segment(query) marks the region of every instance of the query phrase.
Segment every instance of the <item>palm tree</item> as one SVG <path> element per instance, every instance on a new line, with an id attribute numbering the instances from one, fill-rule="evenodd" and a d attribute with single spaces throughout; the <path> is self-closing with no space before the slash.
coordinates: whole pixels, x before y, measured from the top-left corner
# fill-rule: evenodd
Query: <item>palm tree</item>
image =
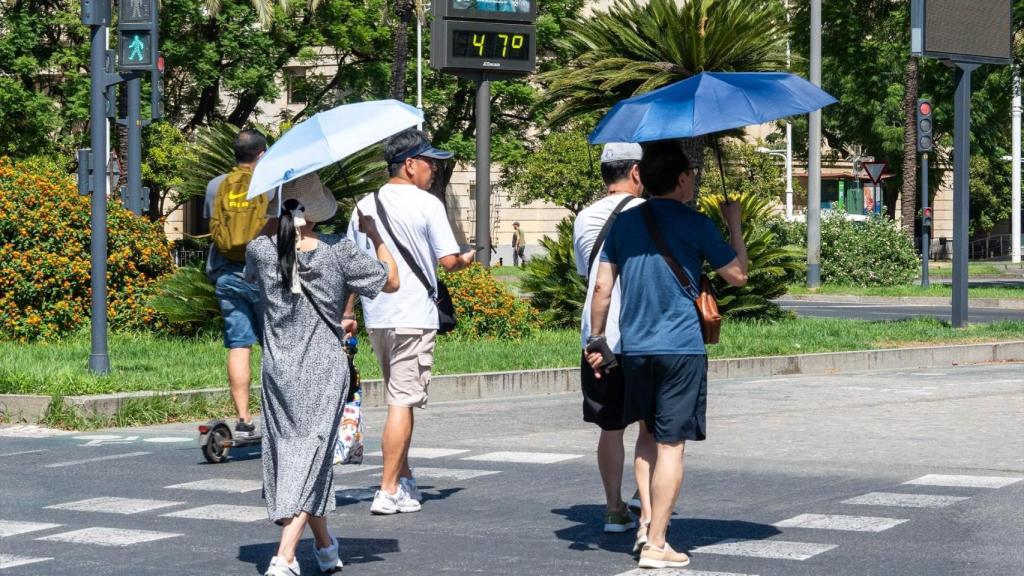
<path id="1" fill-rule="evenodd" d="M 580 116 L 604 112 L 618 101 L 706 71 L 772 71 L 786 68 L 785 39 L 788 32 L 782 4 L 779 0 L 652 0 L 642 3 L 638 0 L 618 0 L 605 12 L 595 13 L 591 18 L 568 23 L 568 35 L 558 43 L 572 58 L 568 66 L 542 74 L 539 79 L 548 86 L 545 102 L 554 106 L 549 118 L 552 126 L 561 126 Z M 702 152 L 703 139 L 693 139 L 690 152 Z M 690 155 L 700 162 L 703 153 Z"/>
<path id="2" fill-rule="evenodd" d="M 916 117 L 919 80 L 918 58 L 912 55 L 908 60 L 904 79 L 905 93 L 903 105 L 904 126 L 902 178 L 901 202 L 902 228 L 905 234 L 913 241 L 915 234 L 915 218 L 917 203 L 917 137 Z"/>

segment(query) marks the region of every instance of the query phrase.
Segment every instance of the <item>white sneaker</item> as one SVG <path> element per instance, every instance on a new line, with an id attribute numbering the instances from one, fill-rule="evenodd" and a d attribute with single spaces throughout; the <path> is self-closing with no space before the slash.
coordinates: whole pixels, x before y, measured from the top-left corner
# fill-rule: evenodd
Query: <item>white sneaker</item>
<path id="1" fill-rule="evenodd" d="M 371 508 L 371 513 L 377 515 L 390 515 L 398 513 L 404 513 L 417 512 L 421 510 L 421 504 L 410 497 L 401 484 L 399 484 L 396 493 L 390 495 L 381 489 L 376 492 Z"/>
<path id="2" fill-rule="evenodd" d="M 274 556 L 271 560 L 268 569 L 265 573 L 265 576 L 300 576 L 300 566 L 296 558 L 290 565 L 286 563 L 284 559 Z"/>
<path id="3" fill-rule="evenodd" d="M 408 477 L 400 477 L 399 482 L 410 498 L 418 502 L 422 502 L 422 494 L 418 487 L 414 476 Z"/>
<path id="4" fill-rule="evenodd" d="M 343 563 L 340 558 L 339 551 L 339 544 L 336 538 L 331 535 L 332 544 L 327 548 L 317 548 L 314 540 L 313 545 L 316 558 L 322 573 L 334 573 L 342 571 Z"/>

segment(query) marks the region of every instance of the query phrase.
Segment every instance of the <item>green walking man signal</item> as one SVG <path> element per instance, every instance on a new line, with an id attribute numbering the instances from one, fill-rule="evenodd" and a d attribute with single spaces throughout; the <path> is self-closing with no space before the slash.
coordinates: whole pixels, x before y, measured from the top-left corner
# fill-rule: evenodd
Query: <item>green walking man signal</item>
<path id="1" fill-rule="evenodd" d="M 120 71 L 152 71 L 157 67 L 158 47 L 158 19 L 157 0 L 119 0 L 118 5 L 118 44 L 119 50 L 118 67 Z"/>

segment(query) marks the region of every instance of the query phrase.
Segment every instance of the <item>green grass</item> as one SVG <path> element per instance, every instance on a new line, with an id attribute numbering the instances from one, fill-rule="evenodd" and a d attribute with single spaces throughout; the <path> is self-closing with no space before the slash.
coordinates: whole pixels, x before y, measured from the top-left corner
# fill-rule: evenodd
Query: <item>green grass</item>
<path id="1" fill-rule="evenodd" d="M 952 287 L 947 285 L 931 284 L 927 290 L 914 285 L 887 287 L 869 287 L 841 286 L 825 284 L 813 291 L 801 284 L 794 284 L 789 286 L 788 295 L 806 295 L 810 294 L 827 295 L 842 295 L 896 297 L 944 297 L 948 298 L 952 296 Z M 1019 285 L 991 286 L 973 286 L 969 288 L 969 298 L 1001 298 L 1024 299 L 1024 283 Z"/>
<path id="2" fill-rule="evenodd" d="M 969 275 L 978 276 L 1019 275 L 1024 271 L 1024 263 L 996 262 L 969 262 L 968 269 Z M 929 270 L 930 274 L 941 276 L 949 276 L 952 272 L 952 262 L 942 261 L 936 262 L 929 262 Z"/>
<path id="3" fill-rule="evenodd" d="M 526 274 L 526 269 L 521 267 L 515 267 L 511 265 L 501 266 L 494 265 L 489 269 L 494 276 L 520 277 Z"/>

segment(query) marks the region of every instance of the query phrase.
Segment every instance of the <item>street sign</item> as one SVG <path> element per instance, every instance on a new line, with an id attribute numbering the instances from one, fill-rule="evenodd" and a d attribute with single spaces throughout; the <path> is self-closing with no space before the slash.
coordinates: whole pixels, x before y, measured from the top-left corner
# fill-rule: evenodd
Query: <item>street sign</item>
<path id="1" fill-rule="evenodd" d="M 878 184 L 881 182 L 882 176 L 887 167 L 887 162 L 881 161 L 876 161 L 874 162 L 863 162 L 862 166 L 867 173 L 873 184 Z"/>
<path id="2" fill-rule="evenodd" d="M 158 17 L 157 0 L 121 0 L 118 4 L 119 13 L 118 30 L 118 67 L 122 70 L 150 71 L 158 66 Z"/>

